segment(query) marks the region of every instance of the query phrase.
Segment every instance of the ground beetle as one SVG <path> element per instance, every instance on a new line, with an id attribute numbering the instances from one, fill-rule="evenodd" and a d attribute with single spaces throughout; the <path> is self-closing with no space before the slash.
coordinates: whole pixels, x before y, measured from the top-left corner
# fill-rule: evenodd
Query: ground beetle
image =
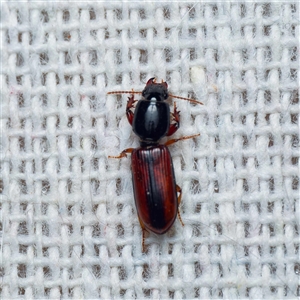
<path id="1" fill-rule="evenodd" d="M 195 137 L 200 134 L 170 140 L 163 145 L 159 144 L 160 139 L 173 134 L 178 130 L 180 123 L 180 115 L 174 102 L 174 110 L 172 114 L 172 124 L 170 121 L 170 109 L 169 105 L 166 101 L 169 97 L 186 100 L 199 104 L 203 103 L 192 99 L 175 96 L 168 93 L 168 86 L 166 82 L 156 83 L 155 78 L 150 78 L 143 91 L 139 92 L 120 91 L 110 92 L 107 94 L 119 94 L 128 93 L 132 94 L 128 99 L 126 110 L 127 119 L 132 126 L 134 132 L 140 139 L 140 148 L 130 148 L 123 150 L 119 156 L 108 156 L 111 158 L 121 158 L 126 157 L 128 153 L 131 153 L 133 183 L 135 202 L 143 234 L 142 241 L 142 247 L 144 252 L 145 230 L 153 232 L 157 234 L 163 234 L 168 231 L 175 221 L 177 213 L 182 226 L 183 224 L 178 208 L 182 194 L 181 189 L 176 183 L 172 160 L 168 146 L 178 141 Z M 133 94 L 142 94 L 142 100 L 134 100 Z M 130 109 L 134 108 L 135 101 L 137 104 L 134 112 Z"/>

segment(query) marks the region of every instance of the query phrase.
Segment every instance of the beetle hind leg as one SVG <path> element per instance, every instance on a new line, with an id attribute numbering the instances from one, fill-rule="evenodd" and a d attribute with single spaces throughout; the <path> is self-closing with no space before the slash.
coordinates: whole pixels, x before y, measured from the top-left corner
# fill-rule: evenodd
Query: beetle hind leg
<path id="1" fill-rule="evenodd" d="M 182 195 L 182 190 L 177 184 L 176 186 L 176 192 L 179 193 L 178 198 L 178 206 L 179 206 L 181 201 Z M 178 207 L 177 215 L 178 213 L 178 218 L 182 226 L 184 226 L 184 224 L 181 217 L 180 212 Z"/>
<path id="2" fill-rule="evenodd" d="M 141 217 L 138 217 L 139 221 L 142 231 L 142 253 L 146 252 L 145 251 L 145 232 L 148 230 L 146 230 L 144 225 L 140 218 Z"/>

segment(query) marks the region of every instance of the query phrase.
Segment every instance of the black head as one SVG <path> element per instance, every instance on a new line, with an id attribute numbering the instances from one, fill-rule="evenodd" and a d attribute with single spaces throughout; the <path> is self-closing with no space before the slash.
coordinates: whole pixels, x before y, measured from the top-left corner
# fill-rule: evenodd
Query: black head
<path id="1" fill-rule="evenodd" d="M 149 79 L 143 91 L 142 90 L 142 95 L 145 99 L 150 101 L 150 100 L 163 101 L 167 99 L 169 97 L 168 92 L 168 86 L 166 82 L 158 83 L 155 82 L 155 78 L 150 78 L 152 79 Z"/>

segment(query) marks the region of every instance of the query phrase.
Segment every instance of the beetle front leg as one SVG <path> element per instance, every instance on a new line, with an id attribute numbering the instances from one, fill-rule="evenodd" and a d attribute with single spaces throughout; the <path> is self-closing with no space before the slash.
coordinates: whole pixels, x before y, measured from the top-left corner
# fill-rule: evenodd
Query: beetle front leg
<path id="1" fill-rule="evenodd" d="M 176 106 L 176 102 L 174 102 L 174 110 L 172 114 L 172 121 L 176 122 L 171 124 L 170 125 L 167 135 L 168 136 L 172 135 L 179 129 L 180 125 L 180 111 L 178 111 Z"/>
<path id="2" fill-rule="evenodd" d="M 108 158 L 116 158 L 121 159 L 119 158 L 127 157 L 127 153 L 129 154 L 133 153 L 131 152 L 136 148 L 128 148 L 124 150 L 119 154 L 121 155 L 115 156 L 108 156 Z"/>
<path id="3" fill-rule="evenodd" d="M 134 114 L 131 110 L 133 107 L 134 109 L 134 103 L 138 101 L 136 100 L 134 100 L 134 96 L 133 95 L 129 97 L 128 98 L 126 109 L 126 115 L 128 120 L 130 124 L 131 125 L 132 125 L 134 116 Z"/>

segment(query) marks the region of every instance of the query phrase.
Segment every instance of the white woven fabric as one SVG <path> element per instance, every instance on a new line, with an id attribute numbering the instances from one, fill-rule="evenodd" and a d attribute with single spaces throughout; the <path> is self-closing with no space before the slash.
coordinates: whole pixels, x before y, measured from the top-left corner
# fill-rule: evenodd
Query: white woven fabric
<path id="1" fill-rule="evenodd" d="M 1 256 L 1 299 L 141 299 L 145 298 L 158 299 L 228 298 L 233 299 L 294 299 L 300 296 L 299 229 L 299 96 L 298 92 L 299 40 L 299 5 L 288 2 L 261 3 L 167 2 L 83 2 L 2 2 L 1 9 L 1 210 L 2 225 Z M 126 148 L 138 146 L 138 140 L 127 121 L 125 113 L 127 96 L 105 95 L 110 90 L 142 90 L 148 78 L 154 77 L 168 81 L 171 94 L 194 98 L 204 102 L 203 106 L 177 100 L 182 123 L 175 137 L 201 133 L 199 137 L 170 146 L 178 185 L 182 186 L 183 194 L 180 209 L 184 228 L 177 219 L 171 231 L 162 236 L 146 234 L 146 252 L 141 252 L 141 231 L 134 202 L 129 157 L 121 160 L 108 159 L 108 155 L 116 155 Z"/>

